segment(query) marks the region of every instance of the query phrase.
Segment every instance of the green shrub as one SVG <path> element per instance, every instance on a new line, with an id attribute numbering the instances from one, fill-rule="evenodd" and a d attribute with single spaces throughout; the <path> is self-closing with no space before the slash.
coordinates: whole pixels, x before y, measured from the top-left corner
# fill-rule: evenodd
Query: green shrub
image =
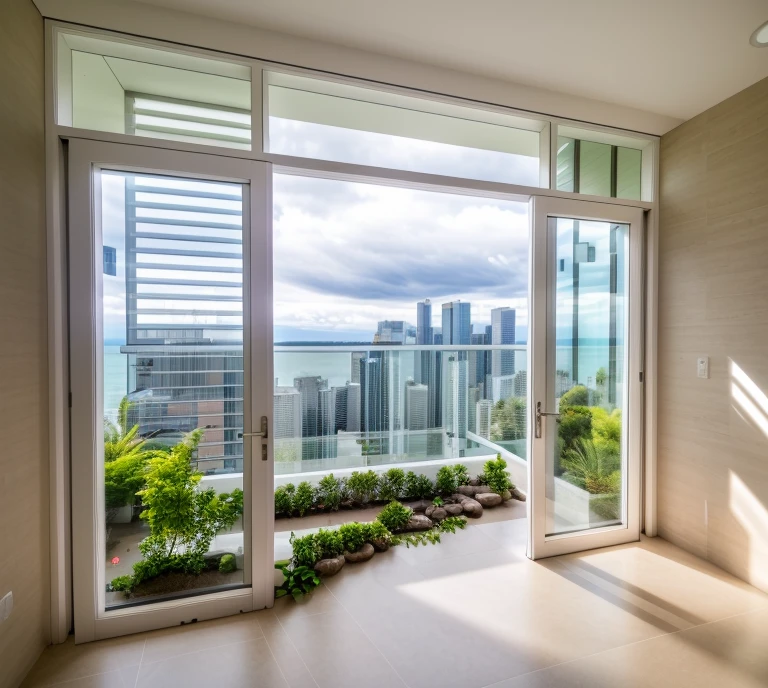
<path id="1" fill-rule="evenodd" d="M 435 486 L 438 493 L 445 495 L 450 495 L 455 493 L 458 485 L 455 473 L 451 466 L 443 466 L 437 471 Z"/>
<path id="2" fill-rule="evenodd" d="M 292 501 L 293 509 L 301 518 L 314 506 L 315 491 L 311 484 L 307 481 L 303 481 L 298 486 Z"/>
<path id="3" fill-rule="evenodd" d="M 292 547 L 293 552 L 292 561 L 295 566 L 302 566 L 313 567 L 322 556 L 322 551 L 317 542 L 314 534 L 310 534 L 300 537 L 296 537 L 292 531 L 289 541 Z"/>
<path id="4" fill-rule="evenodd" d="M 293 512 L 293 497 L 295 493 L 295 486 L 290 483 L 278 487 L 275 491 L 274 500 L 275 498 L 275 511 L 276 515 L 283 515 L 290 516 Z"/>
<path id="5" fill-rule="evenodd" d="M 599 517 L 607 521 L 619 520 L 621 516 L 620 494 L 604 494 L 594 497 L 590 500 L 590 509 Z"/>
<path id="6" fill-rule="evenodd" d="M 320 559 L 338 557 L 344 550 L 344 545 L 342 537 L 338 530 L 329 530 L 321 529 L 314 535 L 315 543 L 321 552 Z"/>
<path id="7" fill-rule="evenodd" d="M 583 406 L 568 406 L 564 408 L 561 406 L 558 428 L 558 437 L 562 444 L 562 453 L 569 451 L 582 440 L 590 440 L 592 436 L 592 414 L 590 408 Z"/>
<path id="8" fill-rule="evenodd" d="M 559 407 L 561 411 L 566 407 L 580 406 L 585 407 L 589 405 L 589 392 L 585 385 L 576 385 L 564 393 L 560 398 Z"/>
<path id="9" fill-rule="evenodd" d="M 507 470 L 507 462 L 501 458 L 501 454 L 497 454 L 497 459 L 487 461 L 484 465 L 484 474 L 487 484 L 492 491 L 498 494 L 502 494 L 507 490 L 511 489 L 512 485 Z"/>
<path id="10" fill-rule="evenodd" d="M 225 573 L 229 573 L 233 572 L 237 570 L 237 564 L 235 554 L 227 553 L 222 556 L 220 560 L 218 568 L 220 572 Z"/>
<path id="11" fill-rule="evenodd" d="M 424 499 L 432 497 L 435 492 L 435 488 L 431 480 L 426 476 L 422 474 L 418 475 L 411 471 L 406 474 L 406 494 L 409 498 L 416 499 Z"/>
<path id="12" fill-rule="evenodd" d="M 125 576 L 120 576 L 113 579 L 110 584 L 112 591 L 125 592 L 130 592 L 133 586 L 133 580 L 132 576 L 128 575 L 123 575 Z"/>
<path id="13" fill-rule="evenodd" d="M 452 467 L 456 480 L 458 486 L 464 485 L 468 485 L 470 481 L 470 477 L 466 466 L 461 464 L 456 464 L 452 466 Z"/>
<path id="14" fill-rule="evenodd" d="M 338 532 L 342 540 L 344 550 L 351 552 L 357 551 L 366 541 L 366 532 L 363 524 L 356 522 L 350 522 L 339 527 Z"/>
<path id="15" fill-rule="evenodd" d="M 332 473 L 320 479 L 316 494 L 317 505 L 325 508 L 331 511 L 338 511 L 342 500 L 341 485 L 341 480 L 335 478 Z"/>
<path id="16" fill-rule="evenodd" d="M 614 494 L 620 492 L 621 486 L 620 458 L 608 447 L 597 445 L 590 440 L 580 440 L 572 450 L 566 453 L 562 460 L 563 465 L 572 482 L 592 494 Z"/>
<path id="17" fill-rule="evenodd" d="M 391 540 L 391 533 L 384 524 L 377 520 L 364 524 L 365 539 L 367 542 L 380 541 L 389 543 Z"/>
<path id="18" fill-rule="evenodd" d="M 306 594 L 311 593 L 314 589 L 320 585 L 321 581 L 312 568 L 308 566 L 279 562 L 275 564 L 275 568 L 281 570 L 284 576 L 284 581 L 282 585 L 275 588 L 275 597 L 279 598 L 290 594 L 297 601 Z"/>
<path id="19" fill-rule="evenodd" d="M 413 514 L 413 510 L 397 501 L 391 501 L 379 514 L 376 519 L 385 526 L 391 533 L 399 530 L 405 526 L 411 518 Z"/>
<path id="20" fill-rule="evenodd" d="M 360 472 L 356 471 L 347 479 L 346 486 L 352 500 L 360 504 L 364 504 L 374 499 L 377 493 L 379 485 L 379 477 L 374 471 L 370 470 L 365 472 Z"/>
<path id="21" fill-rule="evenodd" d="M 437 496 L 432 500 L 432 504 L 435 506 L 439 507 L 444 505 L 444 501 L 441 497 Z"/>
<path id="22" fill-rule="evenodd" d="M 406 482 L 405 472 L 401 469 L 397 468 L 392 468 L 387 471 L 381 476 L 379 490 L 379 498 L 386 501 L 396 500 L 402 498 L 405 492 Z"/>

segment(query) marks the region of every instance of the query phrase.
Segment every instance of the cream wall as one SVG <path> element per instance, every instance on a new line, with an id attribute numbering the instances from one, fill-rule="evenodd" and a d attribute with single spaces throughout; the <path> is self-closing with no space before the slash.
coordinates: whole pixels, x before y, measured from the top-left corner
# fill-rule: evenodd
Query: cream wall
<path id="1" fill-rule="evenodd" d="M 14 608 L 11 617 L 0 625 L 0 688 L 17 686 L 48 642 L 50 627 L 49 604 L 47 413 L 46 284 L 45 214 L 44 197 L 44 65 L 43 20 L 31 0 L 1 0 L 0 5 L 0 173 L 0 399 L 0 597 L 13 590 Z"/>
<path id="2" fill-rule="evenodd" d="M 658 508 L 659 534 L 768 592 L 768 290 L 768 78 L 676 128 L 661 139 L 659 351 L 658 434 Z M 702 380 L 696 377 L 696 359 L 710 356 L 711 378 Z"/>

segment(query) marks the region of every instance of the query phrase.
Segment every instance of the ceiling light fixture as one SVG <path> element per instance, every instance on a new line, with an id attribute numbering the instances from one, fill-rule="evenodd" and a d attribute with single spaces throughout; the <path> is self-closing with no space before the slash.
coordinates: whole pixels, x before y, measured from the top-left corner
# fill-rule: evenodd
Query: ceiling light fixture
<path id="1" fill-rule="evenodd" d="M 766 21 L 751 34 L 750 41 L 751 44 L 756 47 L 768 47 L 768 21 Z"/>

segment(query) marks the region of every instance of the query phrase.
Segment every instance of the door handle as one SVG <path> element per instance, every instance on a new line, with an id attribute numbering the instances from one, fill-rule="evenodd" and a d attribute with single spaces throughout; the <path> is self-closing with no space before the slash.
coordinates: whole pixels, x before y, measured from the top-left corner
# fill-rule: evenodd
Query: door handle
<path id="1" fill-rule="evenodd" d="M 542 405 L 541 402 L 537 402 L 536 410 L 535 433 L 536 438 L 542 438 L 541 424 L 541 420 L 543 416 L 559 417 L 561 415 L 558 413 L 550 412 L 546 412 L 541 410 Z"/>
<path id="2" fill-rule="evenodd" d="M 259 437 L 263 439 L 268 439 L 268 420 L 267 416 L 261 416 L 261 430 L 252 432 L 238 432 L 238 438 L 241 439 L 245 437 Z M 261 457 L 262 461 L 268 461 L 268 446 L 266 443 L 262 443 L 261 450 Z"/>

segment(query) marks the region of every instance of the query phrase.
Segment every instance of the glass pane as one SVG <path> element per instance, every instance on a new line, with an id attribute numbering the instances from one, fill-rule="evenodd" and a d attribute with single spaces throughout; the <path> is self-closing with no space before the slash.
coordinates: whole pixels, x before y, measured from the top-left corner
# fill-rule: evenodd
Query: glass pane
<path id="1" fill-rule="evenodd" d="M 548 380 L 548 410 L 560 413 L 556 421 L 551 417 L 545 420 L 551 454 L 547 462 L 547 535 L 622 523 L 624 477 L 627 347 L 628 226 L 557 218 L 550 221 L 550 240 L 556 244 L 550 282 L 555 291 L 554 315 L 548 340 L 552 373 Z"/>
<path id="2" fill-rule="evenodd" d="M 274 153 L 483 180 L 539 186 L 539 138 L 543 124 L 532 120 L 354 86 L 289 75 L 270 73 L 269 77 L 269 151 Z"/>
<path id="3" fill-rule="evenodd" d="M 247 150 L 251 150 L 251 73 L 249 67 L 215 60 L 80 35 L 58 34 L 58 123 L 88 129 Z"/>
<path id="4" fill-rule="evenodd" d="M 527 204 L 299 176 L 274 175 L 275 484 L 284 499 L 285 485 L 315 487 L 332 473 L 332 480 L 350 479 L 353 471 L 382 473 L 394 467 L 422 476 L 430 486 L 443 466 L 463 464 L 473 478 L 482 472 L 485 462 L 501 453 L 513 484 L 527 492 L 526 454 L 528 235 Z M 294 517 L 288 519 L 277 498 L 276 558 L 290 557 L 289 533 L 355 520 L 370 521 L 392 493 L 346 494 L 341 505 L 304 489 L 310 496 L 304 517 L 289 501 Z M 525 505 L 504 503 L 496 518 L 524 517 Z M 413 502 L 415 495 L 403 490 L 398 497 Z"/>
<path id="5" fill-rule="evenodd" d="M 243 229 L 242 210 L 244 186 L 236 184 L 104 171 L 100 176 L 104 271 L 102 282 L 104 349 L 104 489 L 106 513 L 106 562 L 107 608 L 189 592 L 243 585 L 243 445 L 238 436 L 243 426 Z"/>
<path id="6" fill-rule="evenodd" d="M 642 150 L 566 136 L 558 136 L 556 185 L 558 190 L 585 194 L 636 200 L 641 200 Z"/>

